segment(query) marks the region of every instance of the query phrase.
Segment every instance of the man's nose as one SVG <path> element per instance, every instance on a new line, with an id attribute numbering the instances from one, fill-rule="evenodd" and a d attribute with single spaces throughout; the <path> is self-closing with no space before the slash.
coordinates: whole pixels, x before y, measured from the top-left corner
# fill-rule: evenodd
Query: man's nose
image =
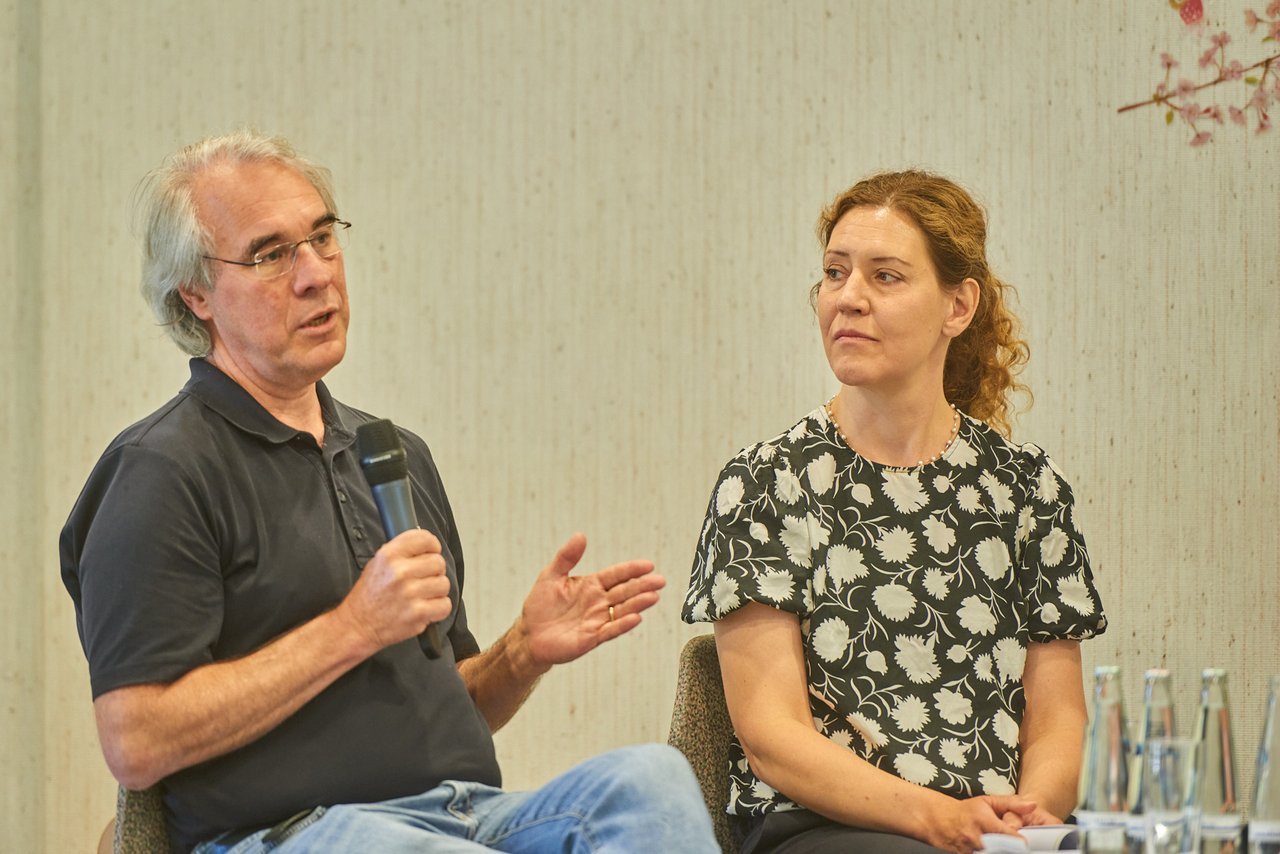
<path id="1" fill-rule="evenodd" d="M 294 288 L 301 293 L 314 288 L 325 287 L 332 283 L 337 265 L 341 263 L 341 253 L 327 259 L 321 257 L 309 242 L 303 242 L 296 246 L 293 272 Z"/>

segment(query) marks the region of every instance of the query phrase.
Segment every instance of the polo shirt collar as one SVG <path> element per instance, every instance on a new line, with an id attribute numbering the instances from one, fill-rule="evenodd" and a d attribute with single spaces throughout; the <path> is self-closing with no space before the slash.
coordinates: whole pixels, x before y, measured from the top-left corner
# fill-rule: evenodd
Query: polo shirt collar
<path id="1" fill-rule="evenodd" d="M 240 430 L 273 443 L 282 444 L 293 440 L 302 432 L 283 423 L 272 415 L 242 387 L 227 375 L 203 358 L 192 358 L 189 363 L 191 376 L 183 391 L 199 400 Z M 338 408 L 322 380 L 315 385 L 326 431 L 326 447 L 333 451 L 349 446 L 354 440 L 354 432 L 343 423 Z"/>

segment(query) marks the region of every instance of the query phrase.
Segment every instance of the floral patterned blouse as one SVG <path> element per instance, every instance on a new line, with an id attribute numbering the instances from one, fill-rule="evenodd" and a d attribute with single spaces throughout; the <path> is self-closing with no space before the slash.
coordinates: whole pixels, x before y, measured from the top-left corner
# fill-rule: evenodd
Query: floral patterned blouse
<path id="1" fill-rule="evenodd" d="M 1075 525 L 1071 490 L 1051 460 L 1035 445 L 1014 446 L 984 423 L 963 416 L 958 434 L 941 458 L 922 467 L 901 469 L 870 462 L 850 449 L 821 406 L 784 434 L 743 450 L 723 468 L 710 502 L 681 616 L 688 622 L 714 621 L 753 600 L 799 616 L 810 691 L 810 706 L 818 732 L 900 778 L 959 798 L 1016 791 L 1020 760 L 1018 736 L 1025 705 L 1021 679 L 1028 643 L 1093 637 L 1106 627 L 1083 539 Z M 730 813 L 753 816 L 797 805 L 753 775 L 736 741 L 730 755 Z"/>

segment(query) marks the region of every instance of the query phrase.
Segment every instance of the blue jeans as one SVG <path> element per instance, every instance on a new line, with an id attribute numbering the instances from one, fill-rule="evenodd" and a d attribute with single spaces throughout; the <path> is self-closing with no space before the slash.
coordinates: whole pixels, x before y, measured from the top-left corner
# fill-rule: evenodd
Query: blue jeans
<path id="1" fill-rule="evenodd" d="M 313 852 L 430 852 L 434 854 L 491 851 L 519 854 L 621 852 L 719 853 L 701 791 L 682 753 L 664 745 L 645 745 L 615 750 L 586 761 L 534 791 L 510 793 L 477 783 L 447 781 L 425 793 L 382 802 L 319 807 L 282 831 L 260 830 L 229 845 L 215 840 L 198 845 L 192 854 L 241 854 Z"/>

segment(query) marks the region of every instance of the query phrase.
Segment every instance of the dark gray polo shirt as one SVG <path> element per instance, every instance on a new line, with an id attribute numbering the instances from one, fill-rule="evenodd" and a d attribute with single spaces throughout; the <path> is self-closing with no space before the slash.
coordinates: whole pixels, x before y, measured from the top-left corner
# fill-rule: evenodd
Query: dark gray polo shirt
<path id="1" fill-rule="evenodd" d="M 115 438 L 94 468 L 61 534 L 61 576 L 75 603 L 77 627 L 87 657 L 93 696 L 135 684 L 171 682 L 198 666 L 245 655 L 336 605 L 348 593 L 362 568 L 386 539 L 354 447 L 355 428 L 373 417 L 336 402 L 322 384 L 317 385 L 326 431 L 324 447 L 270 415 L 240 386 L 203 360 L 195 359 L 189 382 L 174 399 Z M 162 781 L 175 844 L 184 850 L 223 831 L 268 826 L 311 806 L 383 800 L 425 791 L 447 778 L 501 785 L 489 729 L 464 688 L 455 663 L 478 652 L 462 603 L 463 557 L 454 519 L 430 452 L 421 438 L 402 430 L 418 524 L 439 537 L 451 582 L 454 612 L 441 626 L 449 641 L 438 660 L 427 659 L 415 638 L 387 648 L 348 672 L 269 733 L 234 752 L 176 773 Z"/>

